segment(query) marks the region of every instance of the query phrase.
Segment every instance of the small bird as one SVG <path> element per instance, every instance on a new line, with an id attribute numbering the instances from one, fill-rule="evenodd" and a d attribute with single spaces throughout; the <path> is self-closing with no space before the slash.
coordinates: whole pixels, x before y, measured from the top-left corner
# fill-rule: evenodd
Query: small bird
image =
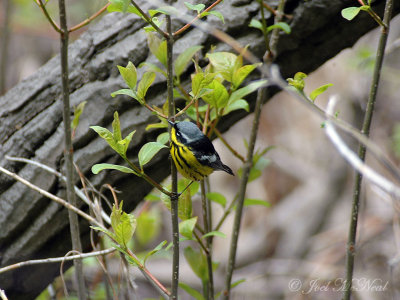
<path id="1" fill-rule="evenodd" d="M 198 181 L 211 174 L 215 170 L 221 170 L 226 172 L 231 175 L 234 175 L 232 171 L 229 167 L 222 163 L 219 156 L 211 142 L 194 123 L 186 121 L 175 123 L 168 121 L 172 126 L 170 152 L 174 162 L 179 172 L 185 177 L 194 181 Z"/>

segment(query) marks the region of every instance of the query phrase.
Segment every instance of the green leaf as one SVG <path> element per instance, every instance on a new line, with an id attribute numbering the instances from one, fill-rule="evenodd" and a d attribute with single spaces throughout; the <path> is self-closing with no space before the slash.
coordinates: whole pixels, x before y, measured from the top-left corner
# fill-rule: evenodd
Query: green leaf
<path id="1" fill-rule="evenodd" d="M 213 81 L 215 77 L 215 73 L 207 73 L 197 72 L 192 78 L 192 93 L 194 98 L 198 98 L 205 95 L 205 91 L 206 92 L 210 90 L 204 88 L 209 85 Z"/>
<path id="2" fill-rule="evenodd" d="M 167 243 L 167 241 L 165 240 L 163 241 L 154 248 L 149 252 L 145 255 L 143 262 L 144 265 L 146 261 L 150 256 L 151 256 L 160 251 Z"/>
<path id="3" fill-rule="evenodd" d="M 143 170 L 143 166 L 149 162 L 162 148 L 169 148 L 165 145 L 157 142 L 149 142 L 142 146 L 140 150 L 138 155 L 139 163 Z"/>
<path id="4" fill-rule="evenodd" d="M 286 33 L 286 34 L 290 34 L 291 33 L 291 29 L 289 25 L 287 23 L 283 22 L 279 22 L 277 23 L 267 27 L 267 32 L 269 32 L 276 28 L 280 29 Z"/>
<path id="5" fill-rule="evenodd" d="M 288 78 L 287 80 L 289 85 L 295 87 L 297 90 L 302 92 L 304 89 L 305 85 L 304 78 L 308 77 L 307 76 L 305 73 L 301 72 L 297 72 L 294 77 L 295 78 Z"/>
<path id="6" fill-rule="evenodd" d="M 139 83 L 137 91 L 137 94 L 140 99 L 144 100 L 146 94 L 148 89 L 151 85 L 155 79 L 156 75 L 154 72 L 145 72 L 142 77 L 141 81 Z"/>
<path id="7" fill-rule="evenodd" d="M 110 4 L 107 8 L 108 11 L 111 12 L 122 12 L 124 13 L 128 11 L 128 8 L 130 4 L 130 0 L 110 0 Z"/>
<path id="8" fill-rule="evenodd" d="M 267 80 L 257 80 L 244 87 L 241 88 L 235 91 L 230 95 L 228 103 L 230 104 L 233 103 L 238 100 L 255 91 L 261 87 L 267 84 Z"/>
<path id="9" fill-rule="evenodd" d="M 71 127 L 73 131 L 76 130 L 77 127 L 79 123 L 80 117 L 82 113 L 87 102 L 88 101 L 83 101 L 76 106 L 74 110 L 74 118 L 71 124 Z"/>
<path id="10" fill-rule="evenodd" d="M 223 115 L 226 115 L 235 110 L 242 109 L 247 110 L 245 111 L 249 112 L 249 105 L 247 101 L 243 99 L 239 99 L 233 103 L 228 105 L 225 109 L 223 113 Z"/>
<path id="11" fill-rule="evenodd" d="M 127 137 L 122 140 L 119 142 L 118 143 L 123 146 L 123 149 L 122 149 L 124 156 L 125 156 L 130 143 L 133 136 L 136 131 L 135 129 L 134 131 L 130 132 Z"/>
<path id="12" fill-rule="evenodd" d="M 183 221 L 182 220 L 179 224 L 179 231 L 181 235 L 189 239 L 192 239 L 193 237 L 193 232 L 195 225 L 197 221 L 197 216 Z"/>
<path id="13" fill-rule="evenodd" d="M 142 28 L 146 31 L 144 32 L 154 32 L 158 31 L 153 27 L 154 26 L 150 24 L 147 26 L 146 26 Z M 157 27 L 161 27 L 163 22 L 158 19 L 157 17 L 153 17 L 152 20 L 152 21 Z"/>
<path id="14" fill-rule="evenodd" d="M 184 249 L 184 255 L 191 268 L 196 275 L 203 281 L 207 281 L 208 279 L 208 272 L 206 258 L 204 254 L 202 252 L 195 250 L 189 246 Z"/>
<path id="15" fill-rule="evenodd" d="M 247 76 L 255 69 L 259 66 L 263 64 L 261 63 L 257 64 L 247 65 L 241 67 L 237 69 L 233 75 L 232 82 L 233 90 L 236 90 Z"/>
<path id="16" fill-rule="evenodd" d="M 113 138 L 116 143 L 122 140 L 122 137 L 121 133 L 119 116 L 117 111 L 115 111 L 114 114 L 114 119 L 112 123 L 113 133 Z M 118 148 L 118 150 L 120 150 L 120 148 L 117 143 Z M 120 153 L 120 151 L 119 151 L 116 152 Z"/>
<path id="17" fill-rule="evenodd" d="M 216 109 L 225 107 L 227 104 L 229 95 L 226 89 L 218 80 L 214 79 L 207 87 L 207 89 L 212 90 L 206 94 L 202 94 L 202 99 Z"/>
<path id="18" fill-rule="evenodd" d="M 179 287 L 181 288 L 190 295 L 193 299 L 200 300 L 205 300 L 205 299 L 202 294 L 193 288 L 186 284 L 182 282 L 179 282 Z"/>
<path id="19" fill-rule="evenodd" d="M 253 18 L 250 22 L 251 23 L 247 26 L 258 29 L 262 31 L 264 31 L 262 23 L 258 20 Z"/>
<path id="20" fill-rule="evenodd" d="M 359 7 L 350 7 L 343 9 L 341 12 L 342 17 L 350 21 L 356 17 L 360 11 L 362 9 Z"/>
<path id="21" fill-rule="evenodd" d="M 197 11 L 198 14 L 200 14 L 200 13 L 205 7 L 205 5 L 204 4 L 200 4 L 194 5 L 190 3 L 186 2 L 184 2 L 185 6 L 189 9 L 192 10 Z"/>
<path id="22" fill-rule="evenodd" d="M 221 12 L 217 11 L 209 11 L 208 14 L 212 15 L 218 18 L 222 21 L 223 24 L 225 24 L 224 17 Z"/>
<path id="23" fill-rule="evenodd" d="M 146 245 L 154 240 L 158 235 L 160 231 L 160 221 L 159 223 L 160 218 L 159 213 L 154 209 L 148 211 L 143 211 L 137 219 L 137 228 L 135 236 L 138 241 L 141 245 Z"/>
<path id="24" fill-rule="evenodd" d="M 133 90 L 135 89 L 137 82 L 137 73 L 136 68 L 133 64 L 132 62 L 128 62 L 128 64 L 126 67 L 118 66 L 120 65 L 117 66 L 121 75 L 126 83 L 127 83 L 128 87 Z"/>
<path id="25" fill-rule="evenodd" d="M 148 32 L 147 35 L 148 45 L 151 52 L 166 68 L 167 65 L 167 45 L 166 40 L 162 40 L 154 33 Z"/>
<path id="26" fill-rule="evenodd" d="M 205 238 L 211 236 L 215 236 L 219 237 L 226 238 L 226 234 L 223 233 L 219 231 L 213 231 L 209 232 L 203 235 L 202 238 Z"/>
<path id="27" fill-rule="evenodd" d="M 126 95 L 131 97 L 138 101 L 139 103 L 143 105 L 144 103 L 144 101 L 138 97 L 138 96 L 137 92 L 130 89 L 121 89 L 112 93 L 111 94 L 112 97 L 115 97 L 117 95 Z"/>
<path id="28" fill-rule="evenodd" d="M 225 196 L 220 193 L 216 192 L 210 192 L 206 194 L 207 198 L 212 201 L 219 204 L 224 208 L 225 208 L 227 202 Z"/>
<path id="29" fill-rule="evenodd" d="M 120 171 L 124 173 L 131 173 L 137 175 L 138 175 L 135 171 L 127 167 L 119 165 L 110 164 L 106 163 L 101 163 L 103 164 L 97 164 L 93 165 L 91 169 L 93 174 L 98 174 L 100 171 L 105 170 L 116 170 Z"/>
<path id="30" fill-rule="evenodd" d="M 169 139 L 169 133 L 167 132 L 163 132 L 165 133 L 161 133 L 157 138 L 156 141 L 161 144 L 165 144 L 168 143 Z"/>
<path id="31" fill-rule="evenodd" d="M 323 93 L 324 92 L 331 86 L 333 86 L 333 84 L 329 83 L 330 84 L 326 84 L 321 86 L 314 90 L 310 93 L 310 97 L 312 101 L 315 101 L 316 97 Z"/>
<path id="32" fill-rule="evenodd" d="M 191 186 L 180 196 L 178 204 L 178 215 L 181 220 L 186 220 L 191 218 L 192 216 L 192 189 L 191 191 L 192 186 Z M 178 191 L 182 191 L 186 188 L 189 183 L 190 185 L 190 181 L 186 179 L 182 179 L 178 181 Z"/>
<path id="33" fill-rule="evenodd" d="M 114 233 L 102 227 L 94 226 L 90 226 L 90 228 L 92 228 L 94 230 L 100 231 L 104 233 L 112 239 L 115 239 L 115 237 Z"/>
<path id="34" fill-rule="evenodd" d="M 186 49 L 179 55 L 175 61 L 174 65 L 175 71 L 175 76 L 179 77 L 185 70 L 188 64 L 196 53 L 197 52 L 203 48 L 202 46 L 193 46 Z"/>
<path id="35" fill-rule="evenodd" d="M 166 79 L 167 77 L 167 73 L 163 70 L 154 64 L 148 62 L 144 62 L 139 65 L 139 69 L 140 68 L 144 66 L 145 66 L 149 69 L 148 70 L 153 72 L 162 74 Z"/>
<path id="36" fill-rule="evenodd" d="M 270 207 L 270 203 L 269 203 L 265 201 L 260 199 L 256 199 L 246 198 L 244 201 L 244 206 L 261 205 L 261 206 Z"/>
<path id="37" fill-rule="evenodd" d="M 208 53 L 206 56 L 209 60 L 213 68 L 213 72 L 216 72 L 221 74 L 223 78 L 229 82 L 232 82 L 232 78 L 237 66 L 236 63 L 237 57 L 235 54 L 228 52 L 215 52 L 213 53 Z"/>
<path id="38" fill-rule="evenodd" d="M 145 130 L 147 131 L 148 130 L 152 129 L 167 128 L 168 126 L 169 125 L 165 122 L 158 122 L 160 123 L 149 124 L 147 125 Z"/>
<path id="39" fill-rule="evenodd" d="M 178 15 L 179 13 L 179 12 L 175 7 L 171 6 L 163 6 L 156 9 L 150 10 L 149 9 L 149 13 L 152 17 L 157 12 L 167 15 Z"/>
<path id="40" fill-rule="evenodd" d="M 246 281 L 246 279 L 241 279 L 239 280 L 238 280 L 232 283 L 231 285 L 231 289 L 232 289 L 242 283 Z"/>
<path id="41" fill-rule="evenodd" d="M 125 248 L 130 239 L 131 239 L 136 228 L 136 219 L 133 215 L 125 213 L 122 210 L 123 203 L 122 200 L 118 209 L 114 204 L 111 216 L 111 224 L 115 234 L 116 240 L 119 244 Z"/>
<path id="42" fill-rule="evenodd" d="M 121 148 L 118 144 L 114 139 L 113 134 L 107 129 L 100 126 L 90 126 L 90 128 L 97 132 L 99 136 L 105 140 L 117 153 L 120 153 L 121 149 Z"/>

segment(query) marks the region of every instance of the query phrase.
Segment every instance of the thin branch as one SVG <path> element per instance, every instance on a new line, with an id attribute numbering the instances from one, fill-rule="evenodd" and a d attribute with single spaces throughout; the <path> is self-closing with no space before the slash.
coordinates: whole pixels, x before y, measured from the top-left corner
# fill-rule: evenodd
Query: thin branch
<path id="1" fill-rule="evenodd" d="M 90 257 L 105 255 L 113 252 L 117 249 L 113 248 L 109 248 L 104 250 L 87 253 L 84 253 L 71 256 L 63 257 L 51 258 L 32 260 L 17 263 L 1 268 L 0 269 L 0 273 L 2 273 L 26 266 L 31 265 L 41 264 L 52 263 L 56 263 L 60 262 L 73 260 L 78 259 L 82 259 Z"/>
<path id="2" fill-rule="evenodd" d="M 80 23 L 74 26 L 68 30 L 70 33 L 79 29 L 87 25 L 95 19 L 105 11 L 110 4 L 111 3 L 108 3 L 98 11 L 88 18 Z"/>
<path id="3" fill-rule="evenodd" d="M 173 34 L 174 38 L 175 37 L 180 34 L 187 30 L 187 29 L 194 24 L 197 20 L 201 18 L 203 13 L 206 12 L 210 11 L 212 9 L 221 2 L 224 0 L 217 0 L 202 12 L 200 14 L 196 15 L 196 17 L 188 23 L 175 32 Z"/>
<path id="4" fill-rule="evenodd" d="M 135 175 L 137 175 L 145 180 L 154 187 L 156 188 L 163 193 L 168 196 L 171 196 L 173 192 L 171 192 L 165 189 L 165 188 L 155 181 L 149 176 L 143 172 L 134 164 L 126 157 L 122 157 L 137 174 Z"/>
<path id="5" fill-rule="evenodd" d="M 225 284 L 225 288 L 223 294 L 224 299 L 228 300 L 230 297 L 231 283 L 234 269 L 235 269 L 236 256 L 241 220 L 243 209 L 245 196 L 250 173 L 253 163 L 253 157 L 260 119 L 262 105 L 267 92 L 265 87 L 261 87 L 258 91 L 255 107 L 252 127 L 247 151 L 247 157 L 242 169 L 242 176 L 239 188 L 237 205 L 235 213 L 232 236 L 231 240 L 227 271 Z M 279 32 L 275 28 L 272 32 L 264 58 L 265 63 L 271 64 L 276 54 L 276 47 L 279 36 Z M 285 0 L 280 0 L 278 6 L 278 12 L 275 18 L 275 24 L 281 20 L 285 3 Z M 261 79 L 265 79 L 265 74 L 262 74 Z M 263 12 L 263 7 L 260 2 L 260 8 Z M 264 22 L 264 31 L 266 25 Z"/>
<path id="6" fill-rule="evenodd" d="M 89 215 L 72 205 L 66 201 L 40 188 L 21 177 L 16 174 L 11 172 L 4 168 L 0 166 L 0 172 L 2 172 L 20 182 L 32 189 L 38 192 L 44 196 L 58 203 L 67 208 L 67 209 L 72 211 L 84 218 L 91 223 L 97 226 L 102 227 L 103 227 L 101 223 L 100 223 L 95 219 Z"/>
<path id="7" fill-rule="evenodd" d="M 179 197 L 178 192 L 177 170 L 172 158 L 170 162 L 172 192 L 170 196 L 171 210 L 172 233 L 173 249 L 172 269 L 171 288 L 171 292 L 170 299 L 178 299 L 179 270 L 179 222 L 178 218 L 179 214 L 178 209 L 178 201 Z M 166 15 L 167 38 L 167 98 L 170 118 L 174 123 L 175 119 L 174 116 L 176 111 L 174 98 L 173 95 L 173 49 L 174 40 L 172 34 L 172 24 L 170 15 Z M 172 125 L 169 123 L 169 131 L 171 134 Z"/>
<path id="8" fill-rule="evenodd" d="M 63 32 L 58 24 L 52 19 L 47 10 L 42 2 L 42 0 L 34 0 L 35 2 L 39 7 L 40 8 L 54 30 L 60 34 L 64 33 Z"/>
<path id="9" fill-rule="evenodd" d="M 144 276 L 159 290 L 162 296 L 167 297 L 171 297 L 171 292 L 169 292 L 149 270 L 142 264 L 141 264 L 139 260 L 133 252 L 128 248 L 127 247 L 127 251 L 128 255 L 132 257 L 137 264 L 138 267 Z"/>
<path id="10" fill-rule="evenodd" d="M 207 252 L 205 253 L 207 262 L 208 280 L 206 283 L 206 288 L 207 294 L 203 296 L 208 299 L 214 299 L 214 286 L 213 277 L 212 258 L 211 237 L 206 237 L 206 244 Z M 205 233 L 209 233 L 211 231 L 210 220 L 209 209 L 208 207 L 210 204 L 207 199 L 206 194 L 204 180 L 200 181 L 201 191 L 202 208 L 203 220 L 203 224 Z"/>
<path id="11" fill-rule="evenodd" d="M 3 300 L 8 300 L 7 296 L 6 295 L 4 290 L 0 289 L 0 298 Z"/>
<path id="12" fill-rule="evenodd" d="M 68 48 L 69 40 L 69 36 L 67 22 L 67 16 L 65 4 L 65 0 L 58 0 L 59 6 L 59 13 L 61 33 L 60 34 L 60 55 L 61 71 L 62 91 L 63 111 L 64 133 L 64 157 L 67 181 L 66 185 L 67 195 L 67 200 L 72 206 L 76 206 L 76 199 L 74 189 L 74 177 L 73 154 L 73 150 L 71 132 L 71 113 L 70 109 L 69 84 Z M 70 210 L 68 210 L 71 237 L 73 250 L 80 252 L 82 252 L 82 247 L 80 237 L 80 229 L 77 215 Z M 78 298 L 82 300 L 86 299 L 86 289 L 84 280 L 82 260 L 76 259 L 74 262 L 76 280 L 78 287 Z"/>
<path id="13" fill-rule="evenodd" d="M 350 149 L 340 137 L 336 131 L 334 127 L 334 123 L 329 120 L 325 121 L 325 131 L 327 135 L 340 154 L 344 157 L 353 168 L 358 171 L 361 175 L 369 180 L 378 187 L 390 195 L 398 199 L 400 198 L 400 187 L 389 180 L 374 170 L 370 167 L 355 153 Z M 327 109 L 327 115 L 333 113 L 334 106 L 336 102 L 336 98 L 332 97 L 329 101 Z"/>
<path id="14" fill-rule="evenodd" d="M 13 157 L 6 155 L 5 157 L 7 160 L 27 163 L 38 167 L 60 178 L 62 181 L 67 182 L 67 178 L 64 176 L 59 172 L 54 169 L 50 168 L 50 167 L 39 162 L 24 158 L 17 157 Z M 93 202 L 76 186 L 74 186 L 74 190 L 75 192 L 81 200 L 85 202 L 92 210 L 96 211 L 96 208 Z M 110 218 L 103 210 L 100 211 L 102 218 L 106 223 L 111 224 Z"/>
<path id="15" fill-rule="evenodd" d="M 185 113 L 187 109 L 191 107 L 198 99 L 196 98 L 192 98 L 190 102 L 181 110 L 177 113 L 175 114 L 174 119 L 178 118 L 180 116 L 184 113 Z"/>
<path id="16" fill-rule="evenodd" d="M 369 97 L 362 127 L 361 133 L 365 134 L 368 138 L 373 115 L 373 114 L 380 77 L 382 67 L 389 29 L 389 25 L 391 17 L 393 4 L 393 0 L 387 0 L 386 3 L 384 15 L 384 24 L 381 29 L 381 33 L 377 51 L 373 77 L 371 84 Z M 357 227 L 359 210 L 362 175 L 361 173 L 356 173 L 356 175 L 353 192 L 352 209 L 351 213 L 346 255 L 346 283 L 343 295 L 343 300 L 349 300 L 351 296 L 351 291 L 354 267 L 354 259 L 356 251 L 356 243 Z M 365 145 L 360 144 L 358 152 L 358 155 L 361 161 L 365 161 L 366 151 Z"/>
<path id="17" fill-rule="evenodd" d="M 245 158 L 233 148 L 232 147 L 223 137 L 220 131 L 216 128 L 214 128 L 214 132 L 221 141 L 231 152 L 231 153 L 243 162 L 245 161 Z"/>
<path id="18" fill-rule="evenodd" d="M 135 1 L 131 0 L 132 5 L 136 8 L 146 21 L 148 23 L 162 36 L 165 38 L 168 38 L 168 33 L 163 31 L 163 30 L 156 25 L 152 20 L 150 16 L 149 16 L 137 5 Z"/>
<path id="19" fill-rule="evenodd" d="M 2 32 L 0 42 L 0 95 L 6 92 L 6 78 L 7 78 L 6 74 L 8 69 L 9 61 L 8 57 L 9 53 L 9 46 L 10 26 L 11 14 L 12 0 L 4 0 L 2 6 L 4 14 L 4 18 L 2 24 Z"/>

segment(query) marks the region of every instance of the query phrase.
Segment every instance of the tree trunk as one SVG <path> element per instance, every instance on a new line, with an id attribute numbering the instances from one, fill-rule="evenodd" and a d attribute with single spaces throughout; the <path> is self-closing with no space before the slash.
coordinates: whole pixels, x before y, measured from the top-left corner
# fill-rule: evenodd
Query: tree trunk
<path id="1" fill-rule="evenodd" d="M 133 209 L 152 188 L 145 181 L 137 177 L 114 171 L 102 172 L 96 176 L 91 173 L 92 165 L 105 162 L 123 164 L 121 160 L 89 126 L 96 125 L 110 128 L 114 110 L 119 112 L 124 135 L 136 128 L 128 155 L 133 159 L 143 143 L 154 140 L 159 131 L 144 131 L 147 124 L 158 121 L 154 116 L 136 102 L 123 96 L 111 97 L 110 93 L 125 86 L 116 66 L 125 66 L 130 60 L 137 66 L 143 62 L 156 62 L 148 49 L 143 28 L 144 22 L 135 16 L 113 13 L 105 16 L 69 47 L 71 103 L 75 106 L 84 101 L 87 103 L 74 139 L 75 162 L 85 176 L 96 186 L 108 183 L 120 190 L 127 211 Z M 0 164 L 36 185 L 61 197 L 65 197 L 65 185 L 56 177 L 34 166 L 8 161 L 4 155 L 23 157 L 38 161 L 63 172 L 63 145 L 61 83 L 59 57 L 55 57 L 30 77 L 20 83 L 0 99 Z M 62 207 L 3 174 L 0 175 L 0 267 L 30 259 L 62 256 L 71 249 L 67 211 Z M 350 22 L 342 18 L 340 12 L 344 7 L 358 4 L 337 0 L 321 0 L 305 1 L 289 0 L 286 6 L 286 13 L 294 16 L 289 22 L 293 31 L 288 35 L 282 33 L 278 46 L 277 62 L 284 78 L 292 77 L 295 72 L 311 72 L 345 48 L 350 47 L 363 35 L 377 26 L 370 16 L 363 12 Z M 261 59 L 264 53 L 265 44 L 259 31 L 248 27 L 250 20 L 259 14 L 257 1 L 224 1 L 217 8 L 225 16 L 225 26 L 211 16 L 207 22 L 220 28 L 244 45 L 250 45 L 249 49 Z M 59 264 L 49 264 L 22 268 L 0 275 L 0 288 L 5 290 L 9 299 L 33 299 L 58 275 Z M 175 56 L 194 43 L 203 45 L 203 55 L 215 44 L 219 50 L 231 51 L 230 47 L 222 44 L 215 38 L 197 29 L 190 29 L 176 42 Z M 155 180 L 161 181 L 169 174 L 168 151 L 164 151 L 153 160 L 145 170 Z M 158 76 L 155 84 L 150 88 L 147 98 L 148 104 L 160 106 L 166 99 L 166 80 Z M 220 129 L 224 131 L 247 114 L 243 111 L 238 111 L 226 117 L 220 124 Z M 81 229 L 83 248 L 90 251 L 89 224 L 81 219 Z M 373 3 L 373 9 L 382 15 L 384 1 L 378 0 Z M 185 86 L 190 90 L 189 80 L 192 69 L 188 69 L 182 77 Z M 394 15 L 400 12 L 400 2 L 396 1 Z M 255 101 L 255 96 L 247 98 L 252 108 Z M 175 28 L 182 24 L 175 22 Z"/>

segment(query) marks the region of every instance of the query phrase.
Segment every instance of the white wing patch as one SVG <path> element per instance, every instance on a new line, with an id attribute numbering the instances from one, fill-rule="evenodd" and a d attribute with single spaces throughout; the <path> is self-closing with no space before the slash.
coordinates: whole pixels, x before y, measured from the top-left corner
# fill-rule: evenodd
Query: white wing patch
<path id="1" fill-rule="evenodd" d="M 200 159 L 200 160 L 204 161 L 206 160 L 210 162 L 208 163 L 213 163 L 217 161 L 217 156 L 214 154 L 210 155 L 202 155 Z"/>

